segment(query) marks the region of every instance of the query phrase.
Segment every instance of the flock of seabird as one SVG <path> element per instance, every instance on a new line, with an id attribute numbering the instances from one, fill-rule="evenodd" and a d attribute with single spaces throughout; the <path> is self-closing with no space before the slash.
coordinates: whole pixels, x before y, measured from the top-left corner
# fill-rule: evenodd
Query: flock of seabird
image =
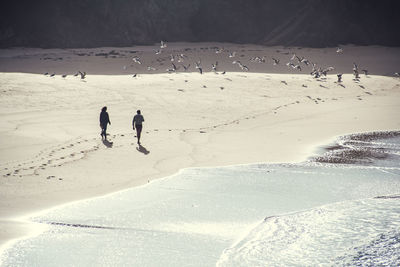
<path id="1" fill-rule="evenodd" d="M 294 53 L 290 59 L 286 64 L 287 67 L 298 71 L 302 71 L 304 67 L 312 67 L 310 74 L 315 78 L 326 77 L 328 73 L 335 69 L 332 67 L 323 68 L 321 67 L 317 67 L 317 64 L 301 56 L 299 56 Z M 192 64 L 184 65 L 183 63 L 188 57 L 181 53 L 179 54 L 170 54 L 169 59 L 171 67 L 167 68 L 165 72 L 171 73 L 175 73 L 182 67 L 184 72 L 187 72 Z M 228 51 L 223 48 L 215 47 L 215 54 L 220 54 L 227 52 L 229 58 L 235 58 L 237 51 Z M 250 61 L 256 63 L 267 63 L 267 60 L 265 56 L 257 56 L 250 58 Z M 359 81 L 360 77 L 358 65 L 353 62 L 353 69 L 354 81 Z M 244 71 L 249 71 L 249 67 L 238 60 L 233 60 L 232 64 L 239 66 L 240 69 Z M 155 54 L 158 55 L 162 53 L 165 48 L 167 48 L 167 43 L 161 40 L 159 49 L 155 50 Z M 195 62 L 195 67 L 200 74 L 203 74 L 203 69 L 200 58 L 199 60 Z M 142 59 L 138 56 L 132 57 L 132 61 L 136 64 L 142 65 Z M 211 71 L 217 74 L 218 62 L 217 60 L 216 62 L 211 64 Z M 280 64 L 280 59 L 272 57 L 271 60 L 272 65 L 276 66 Z M 82 80 L 86 78 L 86 72 L 79 71 L 73 76 L 78 76 L 79 74 Z M 339 73 L 337 76 L 337 83 L 341 83 L 343 74 Z M 157 61 L 162 65 L 167 58 L 158 58 Z M 151 66 L 147 66 L 147 71 L 156 71 L 157 69 Z M 335 53 L 343 53 L 343 48 L 338 47 Z M 361 71 L 368 77 L 368 69 L 362 69 Z M 55 73 L 50 74 L 46 72 L 44 75 L 51 77 L 55 77 Z M 395 73 L 395 77 L 400 77 L 400 73 Z M 62 77 L 66 78 L 68 74 L 63 74 Z M 136 73 L 131 77 L 137 77 Z M 226 70 L 220 73 L 225 74 Z M 180 66 L 175 65 L 180 62 Z M 126 70 L 126 66 L 124 66 L 124 70 Z"/>
<path id="2" fill-rule="evenodd" d="M 82 80 L 86 78 L 86 72 L 83 72 L 79 71 L 73 75 L 73 76 L 77 77 L 76 76 L 80 75 L 80 77 Z M 57 74 L 54 73 L 50 74 L 47 72 L 43 74 L 46 76 L 53 77 Z M 65 78 L 69 75 L 65 74 L 62 74 L 61 77 L 63 78 Z"/>

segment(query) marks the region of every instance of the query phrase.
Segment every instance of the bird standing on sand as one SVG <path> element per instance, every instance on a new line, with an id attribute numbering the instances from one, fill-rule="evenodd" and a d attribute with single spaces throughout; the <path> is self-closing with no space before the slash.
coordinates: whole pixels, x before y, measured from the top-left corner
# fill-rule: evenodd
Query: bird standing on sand
<path id="1" fill-rule="evenodd" d="M 395 75 L 393 76 L 400 77 L 400 73 L 397 72 L 393 74 Z"/>
<path id="2" fill-rule="evenodd" d="M 336 53 L 342 53 L 343 51 L 343 49 L 339 47 L 338 47 L 336 51 Z"/>
<path id="3" fill-rule="evenodd" d="M 280 61 L 279 59 L 272 58 L 273 62 L 274 61 L 273 65 L 278 65 Z"/>
<path id="4" fill-rule="evenodd" d="M 161 40 L 160 44 L 160 48 L 163 49 L 167 47 L 167 43 Z"/>
<path id="5" fill-rule="evenodd" d="M 362 72 L 364 72 L 365 76 L 368 76 L 368 70 L 367 69 L 363 69 Z"/>
<path id="6" fill-rule="evenodd" d="M 342 82 L 342 75 L 344 74 L 337 74 L 338 80 L 337 82 L 340 83 Z"/>
<path id="7" fill-rule="evenodd" d="M 83 72 L 83 73 L 79 71 L 78 70 L 79 75 L 80 73 L 81 79 L 85 79 L 86 75 L 86 72 Z"/>
<path id="8" fill-rule="evenodd" d="M 215 64 L 212 64 L 212 70 L 215 72 L 217 72 L 217 68 L 218 62 L 217 60 Z"/>
<path id="9" fill-rule="evenodd" d="M 67 74 L 63 74 L 62 77 L 62 78 L 66 78 L 67 76 Z"/>
<path id="10" fill-rule="evenodd" d="M 172 72 L 176 72 L 178 68 L 176 66 L 174 63 L 170 63 L 172 64 L 172 68 L 167 69 L 167 72 L 170 72 L 168 73 Z"/>
<path id="11" fill-rule="evenodd" d="M 196 65 L 196 69 L 198 69 L 201 75 L 203 71 L 202 72 L 201 61 L 199 61 L 195 63 Z"/>
<path id="12" fill-rule="evenodd" d="M 357 79 L 358 81 L 359 77 L 358 67 L 356 63 L 353 63 L 353 73 L 355 77 L 355 79 Z"/>

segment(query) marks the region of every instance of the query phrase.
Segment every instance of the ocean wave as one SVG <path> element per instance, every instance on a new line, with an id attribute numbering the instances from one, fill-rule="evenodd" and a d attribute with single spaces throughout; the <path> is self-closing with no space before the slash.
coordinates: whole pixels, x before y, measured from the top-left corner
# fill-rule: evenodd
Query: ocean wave
<path id="1" fill-rule="evenodd" d="M 400 266 L 400 200 L 396 198 L 374 198 L 369 199 L 332 204 L 302 212 L 293 213 L 285 215 L 268 217 L 245 237 L 230 248 L 225 250 L 218 261 L 217 266 L 311 266 L 323 265 L 376 266 Z"/>

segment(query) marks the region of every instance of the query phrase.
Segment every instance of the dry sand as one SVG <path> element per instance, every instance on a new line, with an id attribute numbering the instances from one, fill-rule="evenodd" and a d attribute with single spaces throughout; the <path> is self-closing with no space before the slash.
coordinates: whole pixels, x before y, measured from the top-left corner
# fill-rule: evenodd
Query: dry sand
<path id="1" fill-rule="evenodd" d="M 346 46 L 343 53 L 337 53 L 335 48 L 318 49 L 271 47 L 224 44 L 181 44 L 170 44 L 161 55 L 155 55 L 156 46 L 150 47 L 49 50 L 23 48 L 0 50 L 0 116 L 2 123 L 0 130 L 0 244 L 28 233 L 31 229 L 15 218 L 71 201 L 92 197 L 143 184 L 155 179 L 167 176 L 187 167 L 214 166 L 263 162 L 286 162 L 301 161 L 312 155 L 316 147 L 332 141 L 335 136 L 356 132 L 400 129 L 400 79 L 391 76 L 400 69 L 400 48 Z M 305 57 L 323 67 L 335 66 L 325 79 L 314 79 L 309 74 L 311 67 L 304 66 L 301 72 L 290 69 L 285 65 L 293 54 Z M 100 108 L 107 105 L 112 124 L 108 129 L 110 142 L 101 141 L 98 119 Z M 145 119 L 141 146 L 137 146 L 131 124 L 131 120 L 137 109 L 141 109 Z M 189 71 L 168 74 L 164 71 L 172 66 L 169 59 L 171 54 L 185 53 L 184 62 L 174 62 L 178 66 L 191 64 Z M 369 76 L 362 75 L 359 82 L 353 80 L 352 69 L 354 62 L 369 70 Z M 200 59 L 205 73 L 201 76 L 194 67 L 194 62 Z M 250 72 L 242 71 L 232 60 L 239 60 L 250 68 Z M 256 63 L 249 59 L 256 56 L 265 56 L 267 63 Z M 72 75 L 78 70 L 88 72 L 84 80 Z M 336 84 L 336 73 L 344 73 L 342 85 Z M 211 72 L 211 64 L 218 60 L 218 73 Z M 142 65 L 134 63 L 131 58 L 136 55 L 141 57 Z M 281 59 L 281 65 L 272 65 L 272 57 Z M 237 51 L 236 58 L 229 58 L 228 51 Z M 221 53 L 215 53 L 216 47 L 225 48 Z M 53 78 L 43 72 L 56 73 Z M 157 69 L 148 72 L 148 65 Z M 69 74 L 64 79 L 60 74 Z"/>

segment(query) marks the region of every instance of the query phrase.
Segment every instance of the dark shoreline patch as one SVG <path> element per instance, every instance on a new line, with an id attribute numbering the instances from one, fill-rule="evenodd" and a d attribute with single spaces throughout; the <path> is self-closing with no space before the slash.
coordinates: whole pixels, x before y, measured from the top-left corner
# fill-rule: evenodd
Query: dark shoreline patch
<path id="1" fill-rule="evenodd" d="M 336 144 L 326 147 L 323 155 L 314 157 L 311 161 L 322 163 L 339 164 L 358 164 L 365 165 L 374 163 L 374 161 L 387 159 L 391 157 L 397 157 L 393 155 L 391 150 L 382 143 L 377 143 L 377 141 L 389 140 L 391 139 L 400 137 L 400 131 L 386 131 L 384 132 L 376 132 L 353 134 L 340 138 Z"/>

